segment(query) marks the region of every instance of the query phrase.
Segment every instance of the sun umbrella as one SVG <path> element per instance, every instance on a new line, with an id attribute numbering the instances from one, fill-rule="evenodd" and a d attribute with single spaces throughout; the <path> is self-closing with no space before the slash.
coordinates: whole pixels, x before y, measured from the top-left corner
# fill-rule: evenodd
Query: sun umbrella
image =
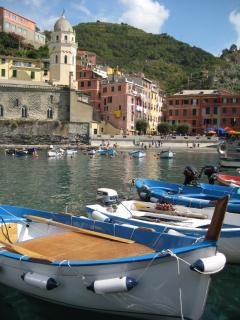
<path id="1" fill-rule="evenodd" d="M 229 131 L 233 129 L 232 128 L 227 126 L 227 127 L 224 128 L 225 131 Z"/>

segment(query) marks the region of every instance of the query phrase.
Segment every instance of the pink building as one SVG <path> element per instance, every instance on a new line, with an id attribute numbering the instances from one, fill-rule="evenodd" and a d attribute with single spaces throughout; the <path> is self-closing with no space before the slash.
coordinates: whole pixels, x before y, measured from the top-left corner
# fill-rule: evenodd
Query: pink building
<path id="1" fill-rule="evenodd" d="M 142 86 L 133 82 L 124 77 L 110 79 L 102 81 L 102 96 L 101 111 L 102 119 L 112 124 L 115 128 L 122 129 L 125 134 L 128 133 L 130 134 L 135 132 L 135 126 L 136 120 L 143 117 L 142 99 L 141 97 L 143 90 Z"/>

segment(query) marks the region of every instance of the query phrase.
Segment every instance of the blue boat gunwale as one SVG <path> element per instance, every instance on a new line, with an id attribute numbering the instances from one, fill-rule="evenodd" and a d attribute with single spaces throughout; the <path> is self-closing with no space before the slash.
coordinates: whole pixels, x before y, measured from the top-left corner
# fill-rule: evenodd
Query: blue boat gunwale
<path id="1" fill-rule="evenodd" d="M 0 205 L 0 216 L 4 216 L 4 219 L 8 219 L 10 223 L 15 221 L 21 223 L 26 222 L 32 220 L 25 219 L 23 215 L 32 214 L 30 215 L 40 216 L 44 218 L 50 218 L 56 221 L 62 223 L 65 219 L 65 224 L 79 227 L 81 226 L 72 224 L 73 220 L 77 220 L 75 222 L 89 223 L 90 226 L 94 226 L 99 223 L 104 231 L 104 226 L 108 226 L 112 225 L 113 230 L 118 227 L 126 229 L 129 228 L 117 225 L 115 226 L 111 224 L 103 222 L 86 219 L 86 217 L 82 218 L 79 216 L 72 215 L 68 215 L 61 213 L 50 212 L 37 210 L 31 208 L 19 207 L 7 205 Z M 158 251 L 152 247 L 155 252 L 139 256 L 135 256 L 111 259 L 102 260 L 86 261 L 76 261 L 72 260 L 70 261 L 59 261 L 57 260 L 51 263 L 42 261 L 34 261 L 31 257 L 25 256 L 21 254 L 11 252 L 6 250 L 0 251 L 0 256 L 4 256 L 13 259 L 34 263 L 42 263 L 50 265 L 59 266 L 76 266 L 99 265 L 104 265 L 124 263 L 131 263 L 150 260 L 155 259 L 163 258 L 169 255 L 165 249 Z M 208 247 L 216 247 L 217 245 L 216 241 L 205 241 L 201 242 L 195 243 L 185 245 L 179 248 L 166 248 L 172 250 L 173 253 L 180 254 L 186 253 L 192 251 L 197 250 Z M 184 236 L 182 237 L 190 240 L 194 240 L 194 237 Z M 8 212 L 9 208 L 13 210 L 13 212 Z M 85 230 L 91 230 L 91 228 L 88 229 L 86 225 Z M 1 215 L 1 209 L 4 212 Z M 11 215 L 11 219 L 7 216 Z M 66 223 L 67 219 L 70 223 Z M 131 229 L 127 231 L 131 233 Z M 115 236 L 121 236 L 120 234 Z M 18 216 L 15 214 L 18 213 Z"/>
<path id="2" fill-rule="evenodd" d="M 31 257 L 25 256 L 21 254 L 15 253 L 5 250 L 0 252 L 0 256 L 3 256 L 12 259 L 31 263 L 44 264 L 52 266 L 88 266 L 107 265 L 128 263 L 132 263 L 156 260 L 162 259 L 170 256 L 170 253 L 166 250 L 171 250 L 172 253 L 178 255 L 187 253 L 191 252 L 205 248 L 209 248 L 211 247 L 216 248 L 216 241 L 205 241 L 203 242 L 194 244 L 184 247 L 171 249 L 171 248 L 160 251 L 155 251 L 155 252 L 139 256 L 135 256 L 122 258 L 101 260 L 93 260 L 95 261 L 89 260 L 84 261 L 76 260 L 57 260 L 53 262 L 42 261 L 35 259 L 31 259 Z"/>

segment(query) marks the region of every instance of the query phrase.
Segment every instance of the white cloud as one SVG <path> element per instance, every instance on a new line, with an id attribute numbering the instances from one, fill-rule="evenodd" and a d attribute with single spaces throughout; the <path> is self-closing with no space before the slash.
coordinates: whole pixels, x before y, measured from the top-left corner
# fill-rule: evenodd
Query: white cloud
<path id="1" fill-rule="evenodd" d="M 135 27 L 142 29 L 147 32 L 156 33 L 160 33 L 161 28 L 169 16 L 169 10 L 167 9 L 157 1 L 153 0 L 120 0 L 121 3 L 126 6 L 127 9 L 122 15 L 119 19 L 119 22 L 124 22 Z"/>
<path id="2" fill-rule="evenodd" d="M 233 25 L 237 33 L 237 36 L 236 45 L 240 46 L 240 12 L 234 11 L 232 11 L 229 16 L 229 20 Z"/>
<path id="3" fill-rule="evenodd" d="M 79 11 L 88 16 L 91 16 L 91 12 L 90 11 L 87 7 L 84 0 L 80 1 L 80 3 L 76 3 L 72 4 L 72 6 L 75 10 Z"/>

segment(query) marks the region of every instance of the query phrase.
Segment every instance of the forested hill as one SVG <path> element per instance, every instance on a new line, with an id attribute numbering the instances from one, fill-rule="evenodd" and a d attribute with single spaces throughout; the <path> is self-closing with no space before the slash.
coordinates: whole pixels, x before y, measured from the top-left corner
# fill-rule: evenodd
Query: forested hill
<path id="1" fill-rule="evenodd" d="M 97 55 L 97 63 L 114 67 L 120 69 L 126 73 L 135 72 L 143 72 L 145 76 L 157 82 L 163 90 L 169 93 L 175 92 L 184 89 L 226 89 L 240 93 L 240 51 L 235 44 L 228 49 L 223 49 L 221 57 L 216 57 L 200 48 L 194 47 L 177 40 L 166 34 L 155 35 L 130 26 L 126 24 L 117 24 L 101 22 L 94 23 L 82 23 L 74 27 L 79 49 L 95 52 Z M 19 36 L 12 34 L 7 34 L 1 31 L 0 36 L 0 54 L 5 55 L 20 56 L 32 58 L 48 58 L 48 49 L 47 45 L 36 50 L 30 45 L 26 45 Z M 51 32 L 45 31 L 48 40 Z"/>
<path id="2" fill-rule="evenodd" d="M 159 82 L 161 87 L 169 92 L 185 88 L 197 88 L 209 86 L 209 76 L 221 63 L 220 59 L 201 49 L 176 40 L 172 37 L 166 34 L 155 35 L 130 26 L 125 24 L 116 24 L 100 22 L 94 23 L 83 23 L 74 27 L 76 32 L 79 49 L 92 51 L 97 54 L 98 63 L 118 67 L 126 72 L 142 71 L 146 76 Z"/>

